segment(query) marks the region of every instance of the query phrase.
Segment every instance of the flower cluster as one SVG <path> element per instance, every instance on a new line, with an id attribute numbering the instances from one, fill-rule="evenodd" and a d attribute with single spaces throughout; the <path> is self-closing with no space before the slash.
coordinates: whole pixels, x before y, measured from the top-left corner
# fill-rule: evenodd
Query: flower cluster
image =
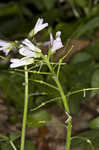
<path id="1" fill-rule="evenodd" d="M 26 65 L 29 65 L 33 63 L 34 62 L 34 58 L 38 58 L 41 57 L 41 49 L 40 49 L 35 45 L 28 39 L 27 38 L 25 39 L 22 41 L 21 40 L 21 45 L 19 47 L 19 54 L 20 54 L 24 57 L 20 59 L 17 59 L 13 58 L 9 61 L 11 62 L 10 67 L 10 68 L 14 68 Z M 47 42 L 50 47 L 50 51 L 53 53 L 57 51 L 55 50 L 57 50 L 63 47 L 63 46 L 60 36 L 61 36 L 61 32 L 59 30 L 56 34 L 56 38 L 54 40 L 52 33 L 50 33 L 50 41 Z M 31 31 L 33 31 L 33 35 L 31 36 L 33 36 L 43 29 L 48 26 L 48 23 L 43 23 L 43 19 L 41 18 L 40 17 L 37 21 L 36 25 L 35 25 L 33 30 Z M 12 50 L 13 46 L 13 42 L 8 42 L 1 40 L 0 41 L 0 50 L 1 50 L 6 54 L 4 55 L 8 55 L 8 54 L 11 48 Z"/>
<path id="2" fill-rule="evenodd" d="M 12 63 L 10 66 L 10 68 L 15 68 L 21 66 L 32 64 L 34 62 L 34 58 L 36 58 L 40 57 L 41 50 L 37 47 L 30 41 L 27 39 L 26 39 L 22 41 L 22 43 L 19 48 L 19 54 L 20 54 L 25 57 L 21 58 L 22 59 L 11 59 L 11 63 Z"/>

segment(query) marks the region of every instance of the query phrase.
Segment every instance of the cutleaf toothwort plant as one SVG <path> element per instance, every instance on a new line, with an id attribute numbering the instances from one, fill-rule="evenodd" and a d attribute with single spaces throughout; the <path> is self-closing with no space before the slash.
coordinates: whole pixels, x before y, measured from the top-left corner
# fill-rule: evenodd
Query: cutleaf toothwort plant
<path id="1" fill-rule="evenodd" d="M 42 63 L 46 64 L 47 65 L 52 76 L 51 76 L 52 78 L 56 83 L 57 88 L 55 88 L 59 91 L 63 104 L 64 104 L 64 108 L 68 118 L 69 118 L 67 122 L 67 131 L 66 146 L 66 150 L 70 150 L 71 136 L 72 118 L 71 118 L 67 101 L 66 97 L 63 90 L 60 82 L 56 71 L 55 71 L 53 66 L 51 60 L 52 55 L 59 49 L 63 47 L 63 45 L 61 39 L 61 33 L 60 31 L 56 32 L 56 36 L 54 40 L 52 33 L 50 33 L 50 40 L 44 43 L 43 45 L 48 45 L 49 49 L 49 50 L 48 54 L 45 55 L 43 54 L 41 49 L 37 46 L 36 42 L 33 42 L 34 39 L 36 34 L 40 31 L 48 26 L 48 23 L 43 23 L 43 19 L 41 18 L 39 18 L 36 24 L 25 39 L 21 41 L 19 41 L 18 52 L 19 53 L 21 58 L 11 58 L 10 61 L 10 68 L 13 68 L 20 67 L 24 66 L 25 80 L 25 94 L 24 109 L 23 118 L 22 129 L 21 142 L 20 146 L 20 150 L 24 150 L 25 137 L 26 127 L 27 116 L 28 106 L 28 65 L 31 65 L 37 62 L 42 61 Z M 0 50 L 1 50 L 7 55 L 9 54 L 10 50 L 16 47 L 16 43 L 14 42 L 9 42 L 1 40 L 0 41 Z M 28 40 L 31 39 L 32 39 L 32 41 Z M 60 63 L 59 66 L 60 68 Z M 59 72 L 59 69 L 58 70 Z"/>
<path id="2" fill-rule="evenodd" d="M 28 108 L 28 73 L 32 67 L 30 67 L 28 70 L 28 66 L 31 65 L 31 66 L 35 64 L 41 62 L 41 64 L 47 65 L 48 69 L 49 67 L 49 72 L 52 78 L 55 82 L 56 83 L 56 87 L 54 87 L 60 94 L 61 99 L 63 103 L 65 112 L 67 116 L 66 124 L 67 132 L 66 139 L 66 143 L 65 150 L 70 150 L 71 140 L 72 118 L 70 114 L 70 111 L 67 100 L 68 93 L 67 92 L 67 96 L 64 92 L 59 79 L 59 73 L 61 65 L 62 62 L 67 55 L 68 55 L 72 48 L 61 58 L 60 59 L 58 63 L 57 61 L 57 68 L 56 70 L 53 61 L 52 63 L 53 54 L 55 54 L 57 50 L 64 47 L 61 40 L 61 33 L 60 31 L 56 32 L 56 34 L 55 39 L 52 34 L 51 32 L 50 35 L 50 40 L 46 42 L 45 42 L 41 45 L 46 46 L 46 45 L 49 47 L 48 52 L 46 55 L 43 54 L 41 49 L 42 48 L 38 47 L 38 43 L 34 42 L 35 38 L 35 36 L 38 32 L 42 30 L 48 26 L 48 23 L 43 23 L 43 19 L 41 18 L 40 17 L 37 21 L 36 25 L 34 27 L 29 33 L 27 37 L 21 41 L 13 42 L 15 41 L 10 42 L 2 40 L 0 40 L 0 51 L 4 52 L 6 56 L 8 55 L 11 50 L 18 49 L 18 52 L 20 56 L 20 58 L 11 58 L 10 61 L 10 68 L 13 68 L 20 67 L 24 66 L 25 80 L 25 92 L 24 109 L 23 118 L 22 129 L 21 142 L 20 146 L 20 150 L 24 150 L 25 137 L 26 127 L 27 118 Z M 84 89 L 77 92 L 86 91 L 91 89 Z M 13 150 L 17 150 L 18 149 L 14 146 Z M 47 83 L 46 83 L 46 85 L 50 85 Z M 53 85 L 51 85 L 49 86 L 53 87 Z M 32 39 L 31 41 L 29 40 Z M 96 90 L 98 89 L 93 89 Z"/>

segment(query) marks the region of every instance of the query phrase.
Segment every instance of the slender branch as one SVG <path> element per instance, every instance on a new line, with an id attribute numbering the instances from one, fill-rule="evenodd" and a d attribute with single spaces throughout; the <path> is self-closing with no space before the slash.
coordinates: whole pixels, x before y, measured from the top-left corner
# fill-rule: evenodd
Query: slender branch
<path id="1" fill-rule="evenodd" d="M 17 150 L 17 149 L 12 141 L 9 141 L 10 145 L 12 146 L 13 150 Z"/>
<path id="2" fill-rule="evenodd" d="M 57 78 L 59 76 L 60 68 L 62 66 L 60 66 L 64 59 L 67 58 L 67 57 L 71 52 L 73 48 L 73 44 L 72 46 L 62 58 L 60 58 L 58 65 L 57 74 Z"/>
<path id="3" fill-rule="evenodd" d="M 37 110 L 49 103 L 56 101 L 60 99 L 60 97 L 55 97 L 57 98 L 54 98 L 42 103 L 38 106 L 30 110 L 33 111 Z"/>
<path id="4" fill-rule="evenodd" d="M 81 92 L 91 91 L 95 91 L 99 90 L 99 88 L 84 88 L 86 89 L 82 89 L 70 92 L 67 93 L 66 96 L 70 96 Z"/>
<path id="5" fill-rule="evenodd" d="M 0 55 L 0 58 L 4 60 L 7 60 L 7 58 Z"/>
<path id="6" fill-rule="evenodd" d="M 43 84 L 56 90 L 59 91 L 58 88 L 53 85 L 48 83 L 41 80 L 34 80 L 30 79 L 31 81 L 36 82 L 42 84 Z"/>
<path id="7" fill-rule="evenodd" d="M 28 72 L 36 74 L 42 74 L 43 76 L 43 74 L 47 75 L 51 75 L 51 73 L 46 72 L 42 72 L 34 70 L 33 71 L 31 70 L 25 70 Z M 15 71 L 24 72 L 24 70 L 19 69 L 15 69 Z"/>

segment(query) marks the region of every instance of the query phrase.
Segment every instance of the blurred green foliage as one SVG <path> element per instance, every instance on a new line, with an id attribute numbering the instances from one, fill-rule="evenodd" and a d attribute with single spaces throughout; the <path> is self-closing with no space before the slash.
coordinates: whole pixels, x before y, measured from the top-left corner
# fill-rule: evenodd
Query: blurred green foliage
<path id="1" fill-rule="evenodd" d="M 61 68 L 59 77 L 63 88 L 65 93 L 75 91 L 80 89 L 89 88 L 99 87 L 99 42 L 95 36 L 95 34 L 99 29 L 99 0 L 62 0 L 64 1 L 58 0 L 24 0 L 14 1 L 10 0 L 6 2 L 2 1 L 0 3 L 0 39 L 6 39 L 11 40 L 22 39 L 26 37 L 28 33 L 33 27 L 38 17 L 43 17 L 45 21 L 49 23 L 50 27 L 49 30 L 53 30 L 54 34 L 59 29 L 62 33 L 62 40 L 65 44 L 68 39 L 85 39 L 92 41 L 94 40 L 94 44 L 86 47 L 80 52 L 74 55 L 68 64 L 63 65 Z M 0 65 L 0 89 L 6 96 L 6 103 L 15 107 L 17 111 L 22 111 L 24 99 L 24 73 L 16 71 L 12 71 L 5 65 Z M 51 99 L 59 96 L 59 94 L 56 90 L 51 88 L 46 85 L 34 82 L 34 80 L 42 80 L 45 82 L 55 85 L 54 81 L 52 80 L 50 76 L 35 74 L 30 73 L 29 76 L 30 85 L 29 86 L 29 108 L 35 108 L 43 102 L 45 102 Z M 86 91 L 85 96 L 83 92 L 69 96 L 68 101 L 70 108 L 72 114 L 78 114 L 80 110 L 80 104 L 84 102 L 84 100 L 95 95 L 99 91 L 92 91 L 90 92 Z M 99 147 L 98 141 L 99 137 L 98 129 L 96 130 L 92 130 L 98 126 L 99 118 L 97 118 L 92 120 L 89 124 L 90 130 L 80 134 L 78 136 L 86 137 L 92 141 L 92 143 Z M 34 114 L 35 115 L 30 114 L 28 122 L 29 126 L 31 124 L 35 127 L 39 127 L 39 117 L 43 121 L 49 121 L 50 119 L 49 115 L 45 112 L 40 111 Z M 78 139 L 74 139 L 72 142 L 72 147 L 79 146 L 83 147 L 88 145 L 87 141 L 82 142 L 82 140 Z M 45 30 L 40 38 L 43 40 L 47 40 L 49 38 L 48 35 L 47 30 Z M 7 143 L 2 145 L 1 150 L 10 150 L 12 146 Z M 27 141 L 26 149 L 30 150 L 33 145 L 33 149 L 35 149 L 33 144 L 29 141 Z M 62 106 L 61 102 L 57 101 L 56 102 L 61 108 Z M 47 67 L 43 67 L 42 70 L 47 71 Z M 32 124 L 34 119 L 36 124 Z"/>

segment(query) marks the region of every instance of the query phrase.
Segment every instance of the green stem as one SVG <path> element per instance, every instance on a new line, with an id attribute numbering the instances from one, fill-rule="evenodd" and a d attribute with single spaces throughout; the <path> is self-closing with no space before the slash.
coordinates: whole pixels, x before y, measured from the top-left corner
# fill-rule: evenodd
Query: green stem
<path id="1" fill-rule="evenodd" d="M 11 145 L 13 149 L 13 150 L 17 150 L 17 149 L 12 141 L 9 141 L 9 142 Z"/>
<path id="2" fill-rule="evenodd" d="M 72 119 L 70 115 L 70 118 L 68 122 L 67 129 L 67 134 L 66 141 L 66 145 L 65 150 L 70 150 L 71 141 L 71 137 L 72 125 Z"/>
<path id="3" fill-rule="evenodd" d="M 58 88 L 61 96 L 62 97 L 63 105 L 64 103 L 65 112 L 68 112 L 69 114 L 69 109 L 66 97 L 64 93 L 60 83 L 57 77 L 54 78 Z"/>
<path id="4" fill-rule="evenodd" d="M 67 99 L 65 95 L 62 87 L 56 73 L 54 71 L 49 61 L 50 60 L 46 58 L 45 60 L 49 68 L 49 69 L 53 75 L 53 78 L 55 81 L 59 90 L 64 106 L 66 114 L 67 113 L 68 118 L 67 121 L 68 119 L 67 124 L 67 130 L 66 143 L 65 150 L 70 150 L 71 139 L 71 135 L 72 123 L 72 117 L 68 114 L 70 113 L 68 104 Z"/>
<path id="5" fill-rule="evenodd" d="M 67 111 L 68 117 L 67 121 L 68 119 L 67 126 L 67 130 L 66 143 L 65 150 L 70 150 L 71 139 L 71 135 L 72 123 L 72 117 L 68 114 L 70 113 L 68 105 L 67 100 L 62 88 L 60 83 L 57 77 L 56 78 L 55 80 L 60 92 L 60 94 L 62 98 L 63 103 L 64 105 L 65 111 L 66 113 Z"/>
<path id="6" fill-rule="evenodd" d="M 25 139 L 26 127 L 27 116 L 28 106 L 28 75 L 27 66 L 24 67 L 25 73 L 25 96 L 24 109 L 23 119 L 22 130 L 21 141 L 21 145 L 20 150 L 24 150 Z"/>

